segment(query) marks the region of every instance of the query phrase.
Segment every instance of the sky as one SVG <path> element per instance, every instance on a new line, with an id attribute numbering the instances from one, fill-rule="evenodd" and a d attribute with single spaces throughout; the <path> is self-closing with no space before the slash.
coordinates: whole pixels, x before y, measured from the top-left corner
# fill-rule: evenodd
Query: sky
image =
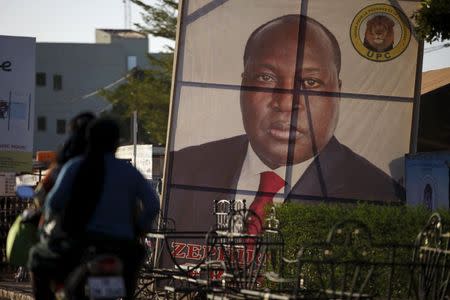
<path id="1" fill-rule="evenodd" d="M 0 35 L 23 36 L 36 37 L 36 42 L 62 42 L 95 43 L 95 28 L 123 29 L 125 25 L 125 13 L 123 0 L 0 0 L 2 4 L 0 12 Z M 438 47 L 443 44 L 450 44 L 450 40 L 431 44 L 425 44 L 425 49 L 434 47 L 424 54 L 423 71 L 442 68 L 450 66 L 450 47 Z M 149 37 L 149 46 L 150 52 L 156 52 L 165 51 L 165 45 L 174 45 L 170 41 L 160 38 Z M 138 23 L 143 24 L 140 13 L 142 12 L 138 6 L 130 3 L 131 13 L 131 24 Z M 152 3 L 156 0 L 144 0 L 145 3 Z M 129 29 L 135 29 L 133 25 Z"/>
<path id="2" fill-rule="evenodd" d="M 95 29 L 100 28 L 117 29 L 121 29 L 125 28 L 125 13 L 123 0 L 0 0 L 1 4 L 0 15 L 0 35 L 23 36 L 27 36 L 36 37 L 36 42 L 64 42 L 87 43 L 95 43 Z M 164 51 L 164 45 L 171 43 L 167 39 L 149 37 L 149 46 L 150 52 L 155 52 Z M 144 24 L 141 15 L 142 10 L 134 4 L 130 4 L 131 12 L 131 24 L 137 23 Z M 155 0 L 144 0 L 145 4 L 155 2 Z M 133 25 L 128 29 L 136 29 Z"/>

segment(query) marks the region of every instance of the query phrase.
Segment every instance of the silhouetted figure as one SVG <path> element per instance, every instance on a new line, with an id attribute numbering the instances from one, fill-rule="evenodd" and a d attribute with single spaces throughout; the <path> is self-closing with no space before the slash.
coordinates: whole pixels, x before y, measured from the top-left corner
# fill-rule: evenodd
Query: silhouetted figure
<path id="1" fill-rule="evenodd" d="M 38 279 L 56 275 L 66 274 L 80 262 L 81 254 L 86 247 L 94 246 L 98 253 L 104 252 L 115 253 L 124 261 L 124 276 L 127 293 L 127 299 L 132 299 L 137 279 L 138 270 L 144 256 L 144 251 L 139 242 L 139 234 L 151 230 L 151 225 L 159 210 L 159 199 L 155 191 L 139 171 L 127 162 L 117 159 L 114 154 L 117 148 L 119 140 L 119 127 L 115 121 L 108 119 L 98 119 L 89 126 L 87 135 L 88 145 L 85 156 L 80 156 L 69 161 L 62 169 L 55 186 L 49 193 L 45 208 L 46 222 L 61 217 L 60 227 L 75 242 L 74 247 L 70 248 L 59 254 L 62 266 L 52 274 L 39 267 L 39 257 L 41 253 L 38 246 L 30 252 L 30 267 Z M 37 286 L 34 290 L 36 299 L 48 299 L 48 292 L 41 292 L 42 286 Z M 53 251 L 59 247 L 52 247 L 51 233 L 47 244 L 39 247 Z"/>

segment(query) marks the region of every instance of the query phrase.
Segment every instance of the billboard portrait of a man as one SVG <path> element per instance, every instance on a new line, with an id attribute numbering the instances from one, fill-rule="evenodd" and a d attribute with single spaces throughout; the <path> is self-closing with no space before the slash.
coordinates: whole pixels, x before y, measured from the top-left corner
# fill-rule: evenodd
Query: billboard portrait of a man
<path id="1" fill-rule="evenodd" d="M 342 75 L 343 61 L 342 48 L 338 39 L 327 27 L 313 17 L 295 13 L 284 13 L 268 19 L 252 28 L 246 36 L 240 55 L 240 84 L 212 84 L 216 94 L 219 90 L 234 96 L 233 100 L 228 100 L 212 105 L 229 117 L 229 122 L 204 122 L 192 136 L 200 142 L 180 143 L 184 136 L 175 132 L 182 130 L 185 119 L 195 122 L 195 118 L 182 110 L 184 99 L 196 99 L 181 87 L 178 91 L 178 100 L 174 101 L 176 121 L 170 126 L 173 130 L 167 165 L 165 203 L 167 216 L 175 219 L 177 227 L 189 230 L 207 230 L 214 223 L 213 204 L 216 199 L 246 199 L 247 208 L 253 209 L 260 196 L 265 194 L 265 203 L 300 202 L 304 203 L 369 201 L 391 203 L 404 201 L 404 187 L 383 170 L 347 145 L 337 134 L 340 122 L 347 124 L 354 122 L 350 113 L 341 114 L 343 86 L 346 82 Z M 215 135 L 209 140 L 203 139 L 202 128 L 234 126 L 235 122 L 242 124 L 242 132 L 228 136 Z M 180 85 L 189 84 L 192 90 L 209 85 L 179 80 Z M 183 76 L 187 77 L 191 74 L 186 70 L 190 57 L 184 56 Z M 232 101 L 238 103 L 238 108 L 229 113 L 228 106 Z M 345 132 L 346 139 L 353 134 Z M 211 73 L 220 73 L 214 68 Z M 189 92 L 201 94 L 199 90 Z M 342 136 L 343 129 L 338 133 Z"/>

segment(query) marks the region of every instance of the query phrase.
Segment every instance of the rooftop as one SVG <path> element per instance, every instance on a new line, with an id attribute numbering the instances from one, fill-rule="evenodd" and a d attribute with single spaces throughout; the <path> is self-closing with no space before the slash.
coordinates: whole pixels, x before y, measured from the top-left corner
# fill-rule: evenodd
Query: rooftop
<path id="1" fill-rule="evenodd" d="M 128 38 L 143 39 L 147 38 L 146 34 L 141 33 L 133 30 L 121 29 L 97 29 L 103 31 L 112 35 L 114 35 L 123 38 Z"/>
<path id="2" fill-rule="evenodd" d="M 422 73 L 421 93 L 422 95 L 446 85 L 450 84 L 450 68 L 442 68 L 444 69 L 433 70 Z"/>

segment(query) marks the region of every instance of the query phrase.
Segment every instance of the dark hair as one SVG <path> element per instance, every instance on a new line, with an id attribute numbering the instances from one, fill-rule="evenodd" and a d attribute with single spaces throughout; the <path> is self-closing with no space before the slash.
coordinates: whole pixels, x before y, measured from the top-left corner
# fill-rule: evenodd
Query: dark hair
<path id="1" fill-rule="evenodd" d="M 103 191 L 105 172 L 105 164 L 104 155 L 107 153 L 114 153 L 118 145 L 120 135 L 118 123 L 112 119 L 100 118 L 92 122 L 87 129 L 87 140 L 88 142 L 86 154 L 81 162 L 73 183 L 71 197 L 66 205 L 63 223 L 63 228 L 67 233 L 77 237 L 81 236 L 85 231 L 86 226 L 93 214 Z"/>
<path id="2" fill-rule="evenodd" d="M 88 112 L 82 112 L 71 119 L 69 123 L 69 136 L 60 151 L 58 152 L 56 161 L 59 166 L 61 166 L 69 160 L 74 157 L 79 155 L 84 154 L 87 144 L 86 135 L 86 131 L 88 124 L 96 118 L 95 114 Z"/>
<path id="3" fill-rule="evenodd" d="M 115 152 L 118 146 L 120 135 L 120 131 L 118 123 L 115 120 L 107 118 L 100 118 L 90 124 L 87 131 L 88 153 L 100 152 L 102 153 Z"/>
<path id="4" fill-rule="evenodd" d="M 329 39 L 332 45 L 333 57 L 334 62 L 336 66 L 338 75 L 340 73 L 341 65 L 341 53 L 340 48 L 338 42 L 336 38 L 325 26 L 309 16 L 291 14 L 289 15 L 285 15 L 271 20 L 263 24 L 254 30 L 249 37 L 246 44 L 243 58 L 244 66 L 250 55 L 250 50 L 254 39 L 258 33 L 268 26 L 279 21 L 283 22 L 292 21 L 299 21 L 299 28 L 303 21 L 307 26 L 308 24 L 319 27 L 326 35 Z"/>

